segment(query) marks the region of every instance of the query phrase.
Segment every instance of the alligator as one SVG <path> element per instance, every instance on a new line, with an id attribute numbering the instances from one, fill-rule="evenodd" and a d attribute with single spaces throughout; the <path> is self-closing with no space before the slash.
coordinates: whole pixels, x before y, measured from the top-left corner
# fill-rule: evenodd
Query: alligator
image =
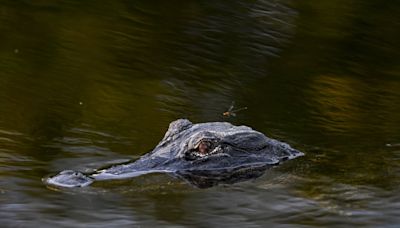
<path id="1" fill-rule="evenodd" d="M 113 165 L 87 173 L 70 170 L 65 170 L 54 176 L 44 178 L 44 182 L 49 185 L 59 187 L 85 187 L 96 181 L 130 178 L 148 173 L 166 173 L 184 180 L 200 188 L 210 187 L 220 183 L 232 183 L 255 178 L 260 176 L 269 168 L 277 165 L 284 161 L 305 155 L 285 143 L 267 137 L 263 134 L 246 126 L 235 126 L 226 122 L 211 122 L 194 124 L 186 119 L 179 119 L 170 123 L 168 130 L 164 137 L 152 151 L 142 156 L 135 161 Z"/>

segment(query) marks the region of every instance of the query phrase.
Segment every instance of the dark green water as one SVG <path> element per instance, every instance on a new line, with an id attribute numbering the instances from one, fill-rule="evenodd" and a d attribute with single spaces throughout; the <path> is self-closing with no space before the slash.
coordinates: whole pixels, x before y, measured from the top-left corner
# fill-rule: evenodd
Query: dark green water
<path id="1" fill-rule="evenodd" d="M 0 221 L 2 227 L 147 227 L 158 225 L 170 227 L 357 227 L 397 227 L 400 223 L 400 17 L 400 3 L 396 1 L 359 0 L 305 1 L 276 0 L 230 1 L 61 1 L 0 0 Z M 148 175 L 128 180 L 97 183 L 87 188 L 57 191 L 49 189 L 41 182 L 41 177 L 66 169 L 85 170 L 138 157 L 152 149 L 162 137 L 170 121 L 183 117 L 195 122 L 224 121 L 251 126 L 271 137 L 288 142 L 294 147 L 305 152 L 306 156 L 283 164 L 255 180 L 205 189 L 198 189 L 165 175 Z M 221 115 L 232 103 L 249 108 L 233 118 L 225 118 Z"/>

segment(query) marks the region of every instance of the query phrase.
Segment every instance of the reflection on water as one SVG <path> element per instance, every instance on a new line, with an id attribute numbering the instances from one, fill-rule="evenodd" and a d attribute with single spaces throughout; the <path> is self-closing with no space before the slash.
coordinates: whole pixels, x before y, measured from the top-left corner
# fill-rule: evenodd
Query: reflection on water
<path id="1" fill-rule="evenodd" d="M 355 87 L 361 84 L 363 82 L 358 82 L 349 78 L 349 79 L 337 77 L 322 76 L 315 78 L 314 84 L 311 84 L 313 91 L 313 97 L 309 96 L 316 101 L 313 106 L 317 107 L 318 117 L 322 119 L 321 127 L 333 132 L 339 131 L 339 133 L 348 132 L 356 127 L 355 125 L 360 118 L 361 111 L 357 106 L 362 100 L 362 96 L 358 93 L 362 91 L 355 90 Z"/>
<path id="2" fill-rule="evenodd" d="M 0 0 L 0 218 L 4 226 L 41 226 L 104 227 L 124 225 L 135 226 L 255 226 L 368 226 L 373 227 L 398 224 L 399 199 L 398 194 L 400 163 L 400 135 L 399 22 L 400 6 L 397 2 L 367 1 L 302 1 L 279 0 L 232 1 L 228 4 L 218 1 L 158 1 L 146 2 L 110 1 L 106 3 L 94 3 L 86 1 L 22 1 Z M 40 180 L 44 176 L 66 169 L 85 171 L 104 165 L 138 157 L 152 149 L 162 137 L 170 121 L 185 117 L 194 122 L 225 121 L 248 125 L 272 137 L 285 141 L 306 152 L 305 157 L 287 163 L 268 172 L 257 180 L 200 190 L 165 175 L 149 175 L 130 180 L 102 183 L 88 188 L 71 191 L 55 191 L 47 189 Z M 247 106 L 248 110 L 228 118 L 221 115 L 233 102 L 239 107 Z"/>

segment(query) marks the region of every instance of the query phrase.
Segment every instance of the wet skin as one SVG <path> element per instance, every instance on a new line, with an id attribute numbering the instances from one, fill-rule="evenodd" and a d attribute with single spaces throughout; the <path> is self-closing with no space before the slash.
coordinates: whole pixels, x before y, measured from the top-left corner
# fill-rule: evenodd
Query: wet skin
<path id="1" fill-rule="evenodd" d="M 126 164 L 114 165 L 108 168 L 97 170 L 91 173 L 83 173 L 69 170 L 63 171 L 56 175 L 45 179 L 46 184 L 62 187 L 79 187 L 86 186 L 95 181 L 129 178 L 149 173 L 167 173 L 176 177 L 181 178 L 198 187 L 208 187 L 220 183 L 230 183 L 260 176 L 268 168 L 279 164 L 284 161 L 304 155 L 303 153 L 291 147 L 287 144 L 267 137 L 261 133 L 245 126 L 237 126 L 224 122 L 217 122 L 194 124 L 185 119 L 179 119 L 171 123 L 164 137 L 154 149 L 137 160 Z"/>

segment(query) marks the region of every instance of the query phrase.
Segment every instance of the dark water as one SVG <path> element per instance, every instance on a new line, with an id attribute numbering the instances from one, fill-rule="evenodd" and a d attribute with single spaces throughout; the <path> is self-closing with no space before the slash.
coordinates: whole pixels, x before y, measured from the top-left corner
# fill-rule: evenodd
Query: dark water
<path id="1" fill-rule="evenodd" d="M 351 1 L 292 1 L 288 0 L 218 1 L 54 1 L 0 0 L 0 221 L 2 227 L 148 227 L 153 225 L 172 227 L 309 227 L 397 227 L 400 223 L 400 17 L 400 3 L 396 1 L 359 0 Z M 223 185 L 207 189 L 198 189 L 166 175 L 148 175 L 129 180 L 104 182 L 85 188 L 58 191 L 49 189 L 40 181 L 43 176 L 66 169 L 85 170 L 138 157 L 152 149 L 162 137 L 170 121 L 184 117 L 194 122 L 223 121 L 248 125 L 274 138 L 284 141 L 305 152 L 306 156 L 286 163 L 269 171 L 259 179 L 230 185 Z M 234 118 L 225 118 L 221 115 L 232 103 L 249 108 Z"/>

